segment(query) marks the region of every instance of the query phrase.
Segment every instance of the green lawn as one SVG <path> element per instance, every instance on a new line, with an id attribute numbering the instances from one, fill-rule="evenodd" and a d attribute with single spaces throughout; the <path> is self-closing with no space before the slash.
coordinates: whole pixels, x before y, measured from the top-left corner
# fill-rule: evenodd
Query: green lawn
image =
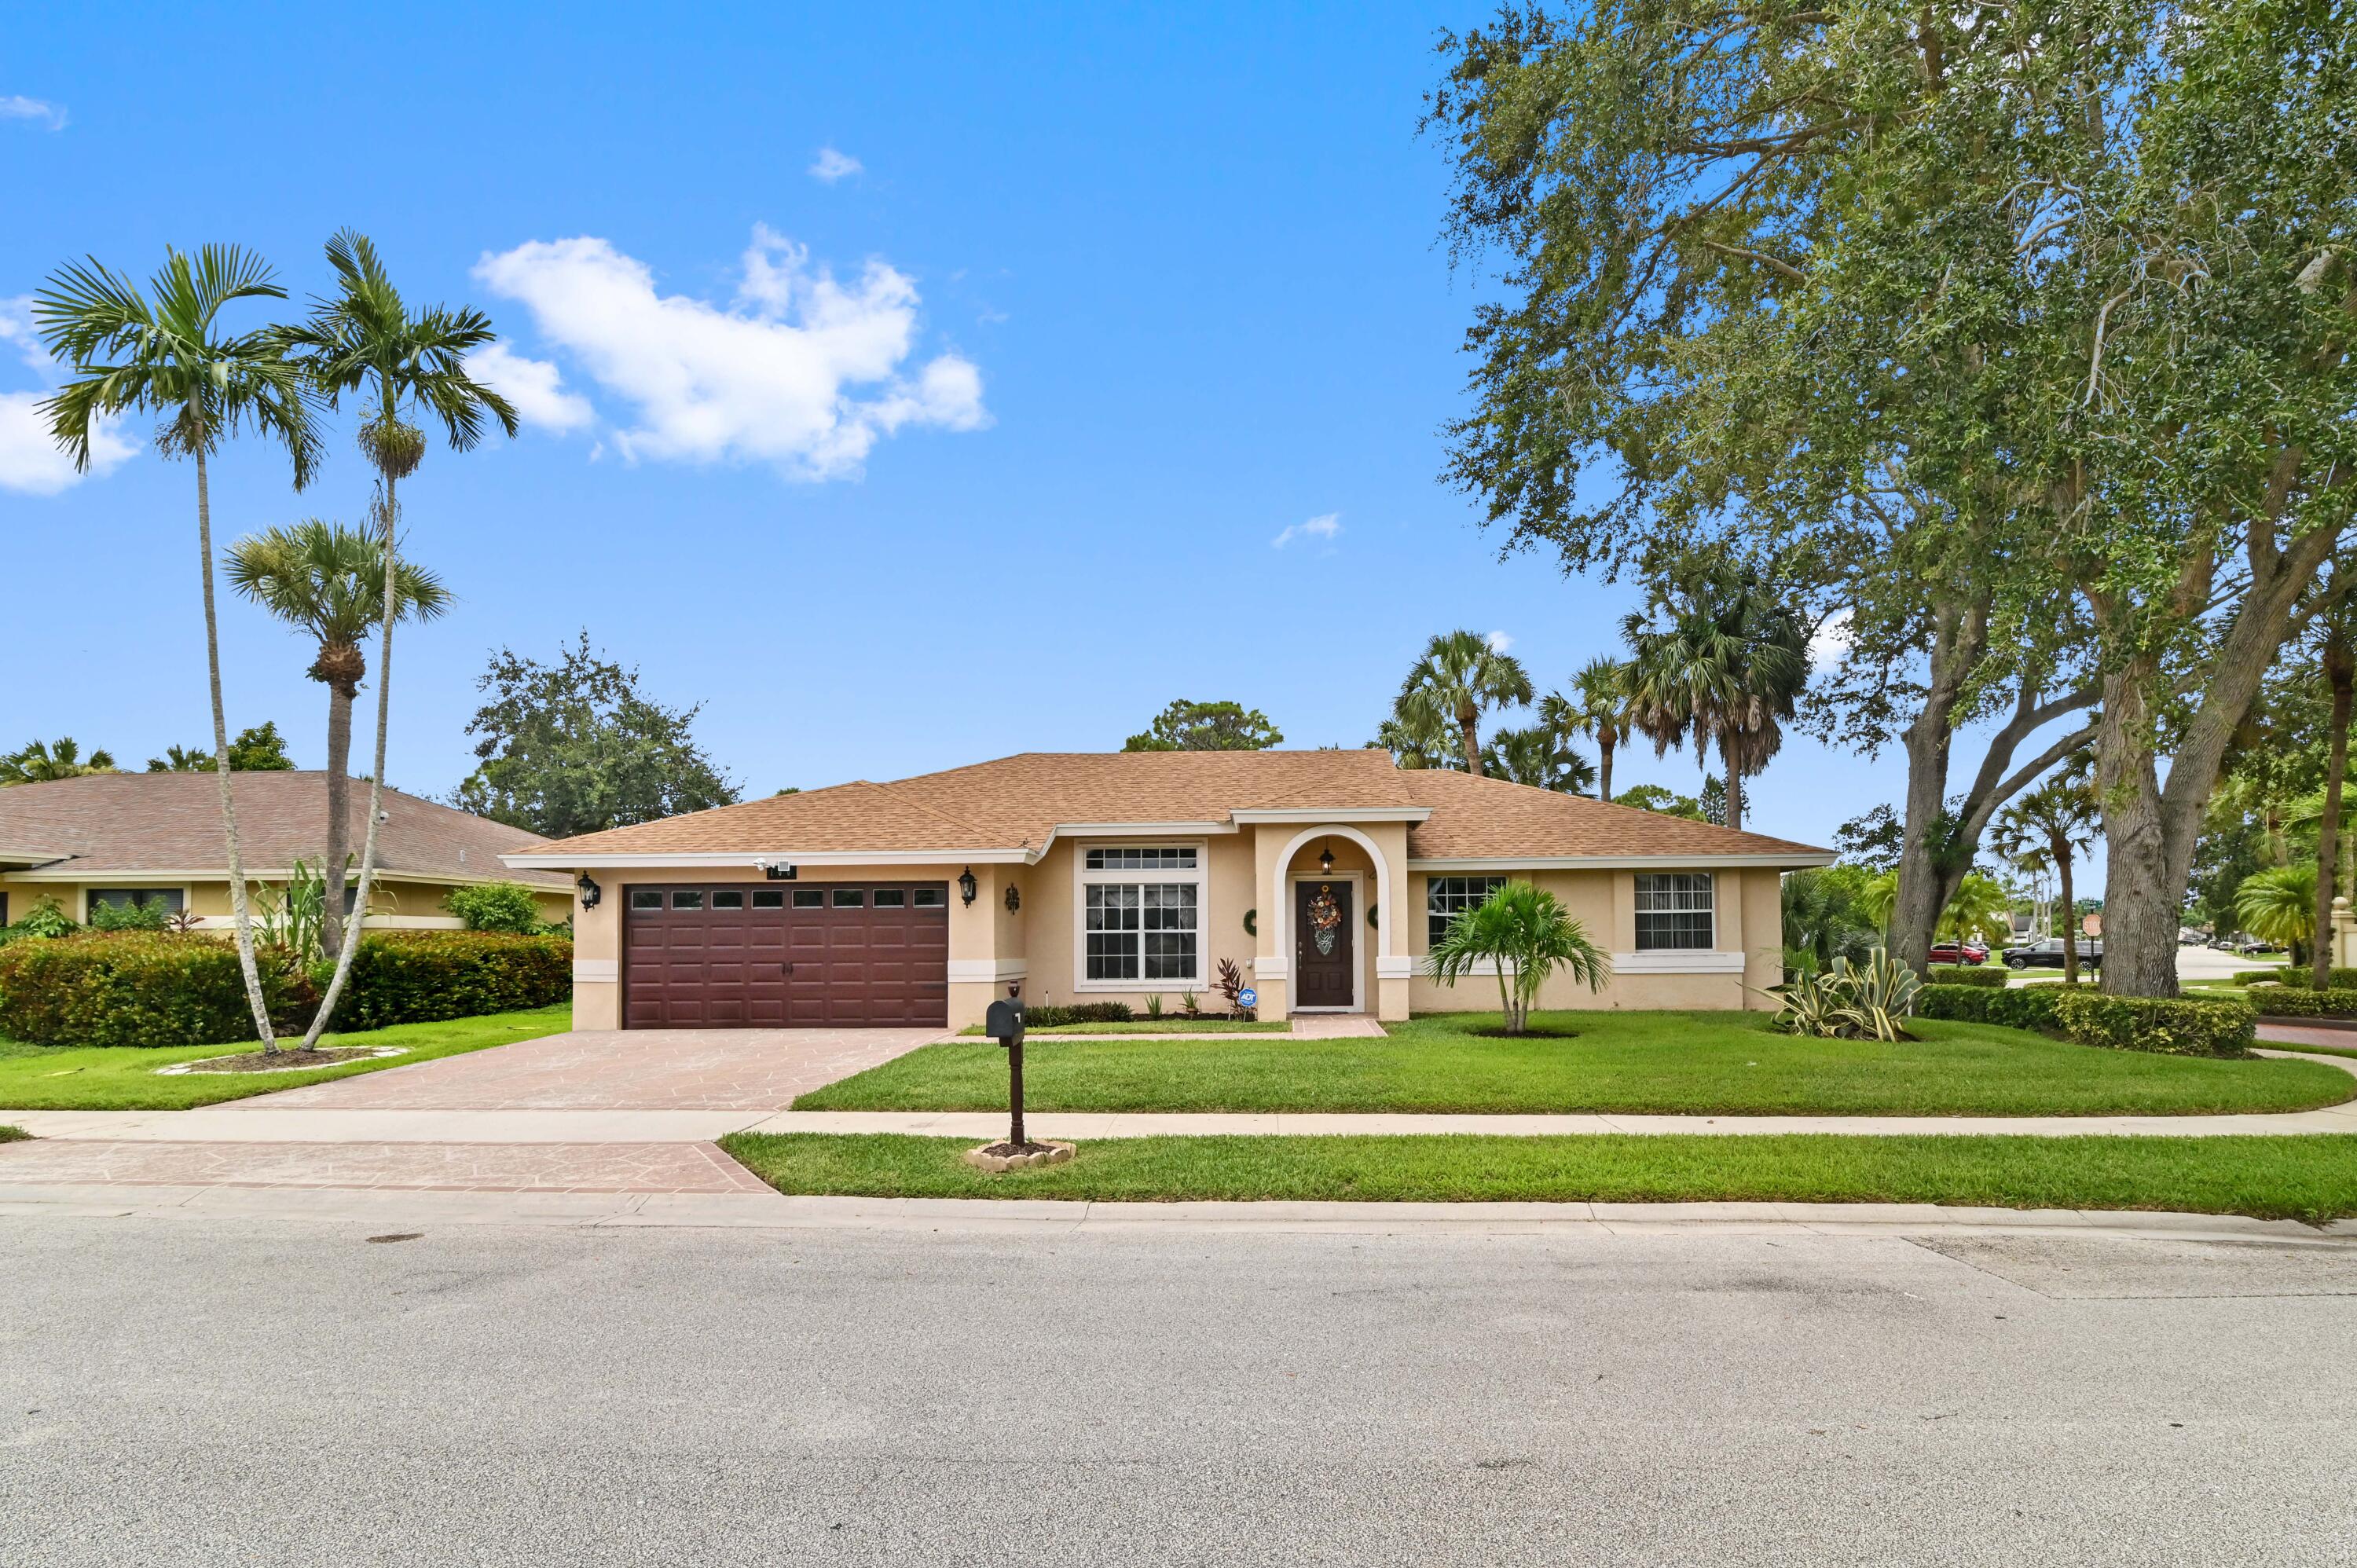
<path id="1" fill-rule="evenodd" d="M 1916 1020 L 1922 1040 L 1898 1044 L 1801 1039 L 1770 1032 L 1765 1013 L 1585 1012 L 1534 1015 L 1534 1025 L 1578 1030 L 1577 1038 L 1483 1038 L 1469 1031 L 1498 1025 L 1496 1014 L 1435 1015 L 1392 1026 L 1389 1038 L 1039 1039 L 1026 1050 L 1027 1102 L 1033 1110 L 1113 1112 L 1304 1112 L 1943 1114 L 2186 1114 L 2309 1109 L 2357 1097 L 2357 1079 L 2321 1063 L 2171 1058 L 2083 1047 L 1998 1026 Z M 800 1097 L 796 1110 L 996 1110 L 1005 1107 L 1005 1054 L 988 1043 L 941 1042 Z"/>
<path id="2" fill-rule="evenodd" d="M 1211 1020 L 1190 1021 L 1167 1017 L 1159 1019 L 1143 1018 L 1126 1022 L 1091 1022 L 1026 1029 L 1026 1040 L 1046 1036 L 1129 1034 L 1189 1035 L 1282 1033 L 1291 1028 L 1287 1022 Z M 963 1036 L 981 1036 L 985 1033 L 982 1026 L 971 1026 L 959 1032 Z"/>
<path id="3" fill-rule="evenodd" d="M 2324 1055 L 2341 1058 L 2357 1058 L 2357 1034 L 2351 1034 L 2349 1045 L 2326 1045 L 2261 1040 L 2257 1043 L 2264 1048 Z"/>
<path id="4" fill-rule="evenodd" d="M 725 1150 L 781 1192 L 903 1197 L 979 1197 L 1125 1201 L 1712 1201 L 1914 1202 L 2025 1208 L 2158 1209 L 2322 1220 L 2357 1213 L 2357 1136 L 2128 1137 L 1734 1135 L 1523 1137 L 1486 1135 L 1157 1137 L 1085 1142 L 1071 1163 L 992 1176 L 965 1166 L 958 1157 L 973 1140 L 891 1135 L 736 1133 L 720 1140 Z"/>
<path id="5" fill-rule="evenodd" d="M 167 1048 L 39 1047 L 0 1038 L 0 1108 L 53 1110 L 179 1109 L 215 1103 L 558 1033 L 572 1027 L 569 1003 L 552 1007 L 324 1036 L 323 1044 L 334 1046 L 400 1045 L 408 1047 L 402 1055 L 295 1072 L 159 1076 L 155 1069 L 178 1062 L 252 1050 L 253 1046 L 233 1044 Z"/>

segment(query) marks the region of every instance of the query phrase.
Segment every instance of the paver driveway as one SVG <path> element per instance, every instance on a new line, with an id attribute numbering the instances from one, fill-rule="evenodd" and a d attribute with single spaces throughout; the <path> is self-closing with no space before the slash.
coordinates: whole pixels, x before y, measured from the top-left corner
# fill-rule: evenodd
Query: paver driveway
<path id="1" fill-rule="evenodd" d="M 239 1103 L 258 1112 L 284 1109 L 468 1110 L 782 1110 L 797 1096 L 945 1036 L 939 1028 L 863 1029 L 575 1031 L 267 1095 Z"/>

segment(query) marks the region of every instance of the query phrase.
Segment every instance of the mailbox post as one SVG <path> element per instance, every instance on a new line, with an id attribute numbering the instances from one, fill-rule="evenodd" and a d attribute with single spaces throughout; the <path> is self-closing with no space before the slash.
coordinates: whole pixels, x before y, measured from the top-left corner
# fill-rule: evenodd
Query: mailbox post
<path id="1" fill-rule="evenodd" d="M 1024 1101 L 1022 1070 L 1025 1011 L 1016 985 L 1010 983 L 1006 999 L 993 1002 L 987 1010 L 985 1030 L 1008 1053 L 1010 1122 L 1008 1143 L 1018 1149 L 1028 1145 L 1024 1123 Z"/>

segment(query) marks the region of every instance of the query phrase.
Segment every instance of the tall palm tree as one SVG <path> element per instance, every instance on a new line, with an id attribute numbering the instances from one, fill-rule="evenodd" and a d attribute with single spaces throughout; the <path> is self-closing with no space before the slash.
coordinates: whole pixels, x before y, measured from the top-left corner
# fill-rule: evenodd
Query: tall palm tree
<path id="1" fill-rule="evenodd" d="M 350 756 L 352 706 L 368 665 L 361 639 L 384 618 L 385 557 L 377 535 L 312 518 L 293 525 L 274 527 L 235 542 L 228 553 L 226 576 L 233 589 L 317 642 L 317 654 L 307 672 L 329 690 L 327 748 L 327 822 L 322 865 L 326 909 L 340 915 L 346 889 L 350 821 Z M 451 596 L 436 575 L 405 560 L 396 564 L 397 616 L 419 621 L 435 618 L 447 607 Z M 330 917 L 321 923 L 321 950 L 333 958 L 342 949 L 340 923 Z"/>
<path id="2" fill-rule="evenodd" d="M 1659 755 L 1691 740 L 1700 761 L 1716 743 L 1725 764 L 1727 826 L 1740 828 L 1743 821 L 1743 779 L 1760 772 L 1781 746 L 1782 721 L 1792 716 L 1807 676 L 1807 628 L 1758 578 L 1718 557 L 1697 554 L 1675 564 L 1654 582 L 1646 610 L 1624 617 L 1623 635 L 1632 652 L 1627 677 L 1631 727 L 1653 739 Z"/>
<path id="3" fill-rule="evenodd" d="M 366 234 L 342 228 L 328 242 L 328 266 L 335 270 L 335 293 L 313 300 L 307 320 L 285 330 L 285 340 L 330 405 L 341 406 L 347 393 L 360 393 L 361 452 L 377 472 L 377 530 L 386 578 L 401 584 L 401 484 L 425 459 L 426 435 L 409 415 L 436 419 L 452 450 L 474 450 L 492 421 L 512 437 L 516 432 L 515 406 L 467 372 L 467 358 L 499 341 L 489 317 L 472 306 L 437 306 L 412 312 Z M 377 824 L 384 800 L 384 738 L 392 725 L 393 622 L 401 614 L 401 596 L 385 595 L 377 642 L 377 753 L 368 777 L 368 829 L 361 836 L 361 878 L 328 987 L 304 1046 L 317 1041 L 344 989 L 377 870 Z"/>
<path id="4" fill-rule="evenodd" d="M 1630 712 L 1626 665 L 1608 656 L 1598 656 L 1581 667 L 1573 678 L 1566 715 L 1577 730 L 1591 736 L 1598 748 L 1598 798 L 1609 802 L 1612 798 L 1612 776 L 1615 747 L 1628 735 Z"/>
<path id="5" fill-rule="evenodd" d="M 511 438 L 520 427 L 517 413 L 506 398 L 470 377 L 466 360 L 497 341 L 488 317 L 475 308 L 436 306 L 414 314 L 397 290 L 367 236 L 344 229 L 328 241 L 325 254 L 338 279 L 334 295 L 316 299 L 310 317 L 283 336 L 332 406 L 349 393 L 359 393 L 365 411 L 359 435 L 361 449 L 378 473 L 377 515 L 383 570 L 393 584 L 401 584 L 398 563 L 398 483 L 416 470 L 427 449 L 426 434 L 408 417 L 416 413 L 439 422 L 453 450 L 472 450 L 493 420 Z M 328 1023 L 349 974 L 373 882 L 388 735 L 393 631 L 402 606 L 396 594 L 382 603 L 374 756 L 356 897 L 341 935 L 336 967 L 305 1043 L 313 1044 Z"/>
<path id="6" fill-rule="evenodd" d="M 1499 650 L 1479 632 L 1462 629 L 1435 636 L 1406 678 L 1394 705 L 1394 717 L 1412 733 L 1429 733 L 1455 726 L 1466 770 L 1477 776 L 1483 774 L 1480 726 L 1482 713 L 1491 708 L 1522 705 L 1534 701 L 1533 684 L 1520 661 Z"/>
<path id="7" fill-rule="evenodd" d="M 54 780 L 116 771 L 113 757 L 103 748 L 94 749 L 86 761 L 81 757 L 78 744 L 72 737 L 60 737 L 50 743 L 34 739 L 16 753 L 0 756 L 0 786 Z"/>
<path id="8" fill-rule="evenodd" d="M 2063 918 L 2063 965 L 2065 983 L 2075 983 L 2078 975 L 2075 898 L 2073 888 L 2073 858 L 2091 850 L 2099 818 L 2095 796 L 2082 776 L 2067 773 L 2054 777 L 2012 801 L 1991 823 L 1993 850 L 2015 861 L 2050 864 L 2057 872 Z"/>
<path id="9" fill-rule="evenodd" d="M 297 491 L 308 484 L 320 456 L 320 443 L 304 374 L 289 359 L 282 333 L 273 327 L 231 335 L 219 323 L 223 309 L 243 300 L 285 298 L 263 258 L 234 246 L 205 246 L 193 256 L 172 249 L 146 291 L 89 257 L 55 274 L 34 298 L 33 315 L 41 341 L 74 378 L 42 405 L 54 436 L 81 471 L 89 467 L 93 435 L 109 417 L 135 412 L 157 417 L 156 446 L 163 456 L 193 460 L 209 686 L 236 947 L 248 998 L 264 1051 L 277 1049 L 255 957 L 234 805 L 221 674 L 210 511 L 208 459 L 221 441 L 249 427 L 287 451 Z"/>

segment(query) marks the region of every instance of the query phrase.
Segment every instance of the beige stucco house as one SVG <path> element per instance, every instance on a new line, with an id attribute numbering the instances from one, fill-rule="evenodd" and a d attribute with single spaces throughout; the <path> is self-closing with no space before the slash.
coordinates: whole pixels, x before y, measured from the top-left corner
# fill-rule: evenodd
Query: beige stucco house
<path id="1" fill-rule="evenodd" d="M 231 924 L 229 877 L 216 776 L 210 773 L 107 773 L 0 788 L 0 923 L 22 918 L 43 899 L 52 899 L 71 919 L 86 923 L 94 902 L 159 905 L 172 915 L 193 914 L 199 929 L 226 929 Z M 511 873 L 498 856 L 534 835 L 388 788 L 380 828 L 379 876 L 368 924 L 378 929 L 442 929 L 460 927 L 441 907 L 445 896 L 457 885 L 516 879 L 535 886 L 545 920 L 564 920 L 573 903 L 568 879 L 544 872 Z M 282 890 L 296 861 L 317 869 L 325 835 L 327 774 L 318 770 L 235 772 L 231 778 L 248 885 Z M 357 782 L 351 792 L 350 843 L 357 854 L 365 827 L 368 787 Z"/>
<path id="2" fill-rule="evenodd" d="M 1270 1019 L 1318 1009 L 1402 1019 L 1415 1012 L 1495 1007 L 1493 980 L 1446 989 L 1421 972 L 1433 934 L 1505 879 L 1529 879 L 1555 891 L 1613 957 L 1615 976 L 1599 995 L 1559 976 L 1541 1000 L 1545 1007 L 1742 1008 L 1781 978 L 1781 873 L 1833 860 L 1813 846 L 1459 773 L 1398 769 L 1383 751 L 1025 754 L 889 783 L 860 781 L 519 849 L 502 857 L 516 870 L 576 877 L 576 1024 L 583 1027 L 973 1025 L 1012 981 L 1030 1004 L 1161 998 L 1173 1011 L 1190 990 L 1210 1005 L 1221 960 L 1236 962 Z"/>

